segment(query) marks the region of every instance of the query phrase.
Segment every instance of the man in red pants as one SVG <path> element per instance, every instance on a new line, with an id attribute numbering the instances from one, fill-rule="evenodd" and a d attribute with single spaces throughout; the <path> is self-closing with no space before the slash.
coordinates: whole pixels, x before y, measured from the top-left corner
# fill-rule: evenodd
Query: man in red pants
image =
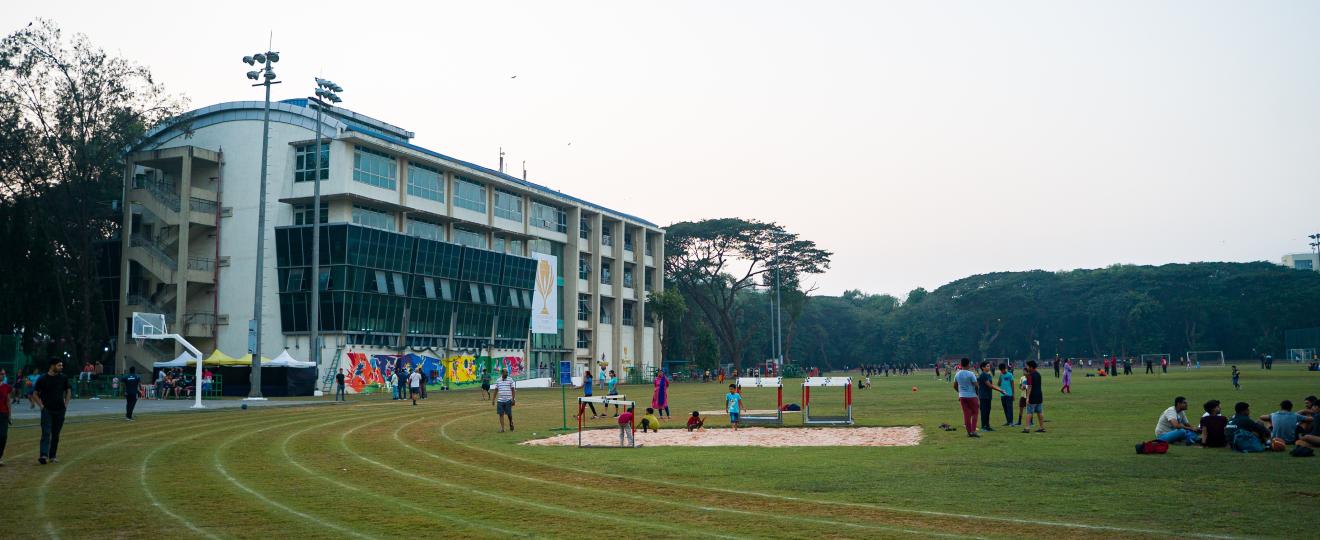
<path id="1" fill-rule="evenodd" d="M 977 390 L 977 376 L 969 370 L 970 362 L 969 358 L 962 358 L 959 365 L 959 369 L 954 376 L 952 387 L 956 390 L 963 415 L 964 425 L 969 437 L 979 438 L 977 431 L 977 423 L 980 405 Z"/>

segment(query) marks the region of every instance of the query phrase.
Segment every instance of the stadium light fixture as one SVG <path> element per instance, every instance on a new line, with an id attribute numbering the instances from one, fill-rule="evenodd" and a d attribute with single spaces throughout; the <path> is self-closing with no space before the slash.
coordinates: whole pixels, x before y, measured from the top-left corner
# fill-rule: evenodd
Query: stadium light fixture
<path id="1" fill-rule="evenodd" d="M 242 62 L 252 66 L 261 65 L 261 69 L 247 72 L 246 77 L 250 80 L 259 81 L 252 86 L 263 86 L 265 90 L 262 135 L 262 145 L 259 176 L 259 196 L 256 251 L 257 251 L 256 264 L 253 317 L 250 321 L 249 330 L 249 352 L 252 356 L 250 382 L 251 388 L 247 399 L 264 400 L 261 389 L 261 359 L 262 311 L 264 286 L 264 249 L 267 197 L 267 168 L 269 148 L 269 130 L 271 86 L 279 83 L 272 65 L 280 59 L 277 52 L 267 51 L 242 57 Z"/>
<path id="2" fill-rule="evenodd" d="M 328 106 L 326 102 L 336 104 L 342 101 L 335 92 L 343 91 L 341 87 L 330 81 L 318 77 L 314 78 L 316 85 L 313 95 L 321 101 L 317 105 L 315 134 L 316 140 L 313 149 L 315 164 L 312 177 L 313 187 L 313 197 L 312 258 L 311 274 L 313 278 L 309 323 L 311 356 L 310 360 L 319 368 L 322 345 L 319 333 L 319 315 L 321 282 L 319 261 L 320 257 L 321 200 L 320 191 L 321 174 L 323 163 L 321 159 L 323 143 L 322 124 L 322 112 Z"/>

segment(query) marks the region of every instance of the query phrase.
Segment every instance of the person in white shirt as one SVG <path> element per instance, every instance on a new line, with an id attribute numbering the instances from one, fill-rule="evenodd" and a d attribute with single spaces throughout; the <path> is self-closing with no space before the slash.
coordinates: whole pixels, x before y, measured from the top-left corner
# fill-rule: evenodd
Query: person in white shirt
<path id="1" fill-rule="evenodd" d="M 1186 397 L 1179 396 L 1174 399 L 1174 405 L 1165 410 L 1158 419 L 1155 431 L 1156 438 L 1167 443 L 1184 442 L 1189 446 L 1200 443 L 1200 432 L 1199 427 L 1193 427 L 1187 418 L 1185 412 L 1188 407 Z"/>
<path id="2" fill-rule="evenodd" d="M 492 397 L 492 401 L 496 406 L 497 412 L 500 422 L 500 432 L 504 432 L 504 420 L 507 415 L 508 418 L 508 429 L 513 432 L 514 428 L 512 413 L 512 409 L 515 403 L 515 385 L 513 380 L 509 379 L 507 370 L 501 370 L 501 377 L 495 384 L 495 391 Z"/>
<path id="3" fill-rule="evenodd" d="M 414 406 L 417 406 L 417 399 L 420 393 L 421 377 L 420 368 L 412 370 L 412 373 L 408 376 L 410 397 Z"/>

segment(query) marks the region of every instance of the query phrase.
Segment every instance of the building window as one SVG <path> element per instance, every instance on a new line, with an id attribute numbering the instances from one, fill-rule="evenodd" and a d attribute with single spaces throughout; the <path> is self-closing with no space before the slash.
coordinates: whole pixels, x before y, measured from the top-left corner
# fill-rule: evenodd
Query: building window
<path id="1" fill-rule="evenodd" d="M 306 204 L 304 205 L 294 205 L 294 225 L 312 225 L 312 205 Z M 319 218 L 321 223 L 328 223 L 328 203 L 322 202 L 320 214 Z"/>
<path id="2" fill-rule="evenodd" d="M 654 268 L 649 267 L 644 269 L 644 290 L 648 292 L 652 291 L 652 284 L 654 277 Z"/>
<path id="3" fill-rule="evenodd" d="M 387 213 L 355 205 L 352 208 L 352 222 L 363 226 L 390 231 L 395 230 L 393 218 Z"/>
<path id="4" fill-rule="evenodd" d="M 519 239 L 510 239 L 508 245 L 507 253 L 519 256 L 521 257 L 526 256 L 525 245 L 524 241 Z"/>
<path id="5" fill-rule="evenodd" d="M 624 251 L 634 251 L 634 234 L 625 228 L 624 237 Z"/>
<path id="6" fill-rule="evenodd" d="M 504 253 L 506 249 L 506 240 L 504 236 L 495 233 L 493 240 L 492 246 L 492 250 L 500 253 Z"/>
<path id="7" fill-rule="evenodd" d="M 454 205 L 463 208 L 485 214 L 487 205 L 486 198 L 486 190 L 485 186 L 468 180 L 462 177 L 456 177 L 454 185 Z"/>
<path id="8" fill-rule="evenodd" d="M 612 299 L 602 297 L 601 304 L 599 309 L 600 313 L 600 318 L 599 320 L 601 324 L 612 324 Z"/>
<path id="9" fill-rule="evenodd" d="M 626 326 L 633 326 L 634 322 L 634 318 L 633 313 L 635 309 L 635 302 L 631 301 L 623 301 L 622 324 Z"/>
<path id="10" fill-rule="evenodd" d="M 494 212 L 496 217 L 521 222 L 523 219 L 523 201 L 521 196 L 499 190 L 495 190 L 495 207 Z"/>
<path id="11" fill-rule="evenodd" d="M 577 330 L 576 344 L 576 348 L 581 349 L 586 349 L 590 347 L 590 335 L 588 331 L 584 330 Z"/>
<path id="12" fill-rule="evenodd" d="M 377 187 L 392 190 L 397 190 L 397 164 L 395 159 L 384 153 L 362 147 L 355 147 L 353 180 Z"/>
<path id="13" fill-rule="evenodd" d="M 612 263 L 608 260 L 602 259 L 601 264 L 601 283 L 608 285 L 612 283 Z"/>
<path id="14" fill-rule="evenodd" d="M 581 217 L 579 225 L 580 229 L 579 235 L 581 239 L 589 239 L 590 235 L 591 227 L 590 229 L 589 221 L 587 217 Z"/>
<path id="15" fill-rule="evenodd" d="M 653 256 L 653 236 L 649 234 L 645 234 L 644 246 L 644 251 L 645 255 L 649 256 Z"/>
<path id="16" fill-rule="evenodd" d="M 408 194 L 439 202 L 444 202 L 444 193 L 445 189 L 443 173 L 437 170 L 410 162 L 408 168 Z"/>
<path id="17" fill-rule="evenodd" d="M 634 281 L 634 269 L 632 264 L 625 263 L 623 274 L 623 286 L 627 288 L 632 288 Z"/>
<path id="18" fill-rule="evenodd" d="M 1303 269 L 1308 270 L 1313 269 L 1313 265 L 1311 260 L 1307 259 L 1294 259 L 1294 269 Z"/>
<path id="19" fill-rule="evenodd" d="M 312 181 L 318 166 L 318 159 L 314 149 L 315 144 L 296 146 L 295 153 L 295 165 L 294 178 L 295 182 Z M 319 159 L 320 179 L 324 180 L 328 178 L 329 164 L 329 143 L 324 143 L 321 147 Z"/>
<path id="20" fill-rule="evenodd" d="M 580 254 L 578 264 L 578 273 L 579 279 L 585 280 L 589 279 L 590 270 L 590 256 L 587 254 Z"/>
<path id="21" fill-rule="evenodd" d="M 531 205 L 529 222 L 531 226 L 563 233 L 567 231 L 567 213 L 563 210 L 557 207 L 532 201 Z"/>
<path id="22" fill-rule="evenodd" d="M 584 294 L 578 294 L 577 311 L 577 320 L 582 321 L 588 321 L 590 312 L 590 295 Z"/>
<path id="23" fill-rule="evenodd" d="M 488 240 L 486 234 L 454 226 L 453 235 L 454 242 L 461 245 L 483 249 L 489 249 Z"/>
<path id="24" fill-rule="evenodd" d="M 406 231 L 408 235 L 433 240 L 442 241 L 446 240 L 445 230 L 443 225 L 417 219 L 409 218 L 407 221 L 407 226 Z"/>
<path id="25" fill-rule="evenodd" d="M 602 232 L 602 237 L 601 244 L 604 246 L 613 246 L 612 227 L 607 225 L 603 225 Z"/>

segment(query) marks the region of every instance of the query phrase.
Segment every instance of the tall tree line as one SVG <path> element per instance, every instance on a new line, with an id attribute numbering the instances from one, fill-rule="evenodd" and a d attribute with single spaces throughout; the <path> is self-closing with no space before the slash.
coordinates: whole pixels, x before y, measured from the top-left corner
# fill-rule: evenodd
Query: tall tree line
<path id="1" fill-rule="evenodd" d="M 117 233 L 120 214 L 114 202 L 122 198 L 123 155 L 152 125 L 178 115 L 184 102 L 166 93 L 146 68 L 110 55 L 80 35 L 67 39 L 53 22 L 38 20 L 0 40 L 0 276 L 0 332 L 22 333 L 27 348 L 43 343 L 56 345 L 79 360 L 95 360 L 113 331 L 101 312 L 101 286 L 97 279 L 98 250 Z"/>

